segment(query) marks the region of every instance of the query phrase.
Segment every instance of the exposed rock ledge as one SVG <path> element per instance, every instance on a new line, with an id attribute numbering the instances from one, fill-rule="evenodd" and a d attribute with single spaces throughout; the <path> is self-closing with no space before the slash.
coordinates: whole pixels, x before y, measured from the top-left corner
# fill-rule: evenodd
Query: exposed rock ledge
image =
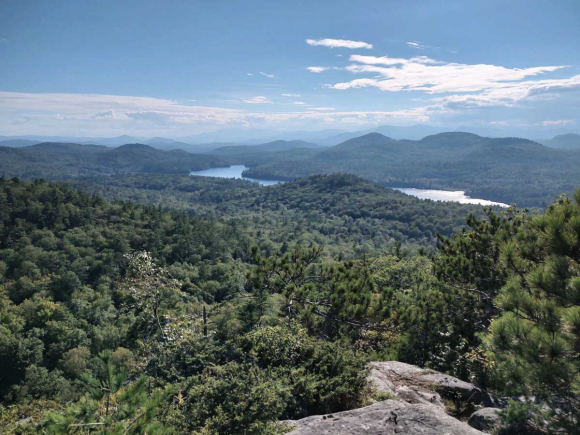
<path id="1" fill-rule="evenodd" d="M 439 407 L 428 404 L 410 404 L 402 401 L 392 400 L 386 400 L 367 407 L 323 416 L 312 416 L 297 421 L 287 422 L 297 427 L 289 434 L 296 435 L 387 435 L 393 434 L 416 435 L 479 435 L 483 433 L 448 415 Z"/>
<path id="2" fill-rule="evenodd" d="M 435 371 L 396 361 L 374 362 L 369 364 L 370 372 L 367 379 L 378 393 L 389 393 L 392 397 L 411 403 L 430 403 L 445 408 L 441 396 L 456 403 L 462 402 L 474 405 L 492 406 L 492 398 L 486 393 L 474 385 L 451 376 Z"/>
<path id="3" fill-rule="evenodd" d="M 286 422 L 296 426 L 291 435 L 345 434 L 361 435 L 420 434 L 427 435 L 484 434 L 476 429 L 491 430 L 500 422 L 496 415 L 498 410 L 481 412 L 470 420 L 469 425 L 447 414 L 444 399 L 459 405 L 483 408 L 493 405 L 493 399 L 486 393 L 472 384 L 442 373 L 395 361 L 373 362 L 369 364 L 369 374 L 367 380 L 375 391 L 384 398 L 388 399 L 363 408 L 327 415 L 309 417 L 296 421 Z"/>

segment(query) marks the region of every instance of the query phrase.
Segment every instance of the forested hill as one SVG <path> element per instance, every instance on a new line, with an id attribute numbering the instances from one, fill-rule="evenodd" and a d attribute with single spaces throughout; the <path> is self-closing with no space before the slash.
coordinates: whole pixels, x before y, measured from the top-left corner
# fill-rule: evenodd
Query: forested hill
<path id="1" fill-rule="evenodd" d="M 108 177 L 97 177 L 76 182 L 75 186 L 91 193 L 96 193 L 115 200 L 129 200 L 157 205 L 170 209 L 185 210 L 200 215 L 245 221 L 255 230 L 254 235 L 263 234 L 268 239 L 259 241 L 269 253 L 299 241 L 306 245 L 313 243 L 326 246 L 325 253 L 343 258 L 356 258 L 360 255 L 392 251 L 395 242 L 433 248 L 437 232 L 449 236 L 463 228 L 466 215 L 470 212 L 481 214 L 484 207 L 421 200 L 369 182 L 359 177 L 347 174 L 313 176 L 274 186 L 262 187 L 248 181 L 200 177 L 153 175 L 127 175 Z"/>
<path id="2" fill-rule="evenodd" d="M 200 170 L 220 166 L 227 166 L 228 162 L 222 157 L 188 153 L 181 150 L 161 151 L 147 145 L 137 144 L 128 144 L 115 148 L 93 145 L 83 145 L 71 143 L 53 143 L 49 142 L 20 148 L 0 147 L 0 175 L 9 177 L 38 178 L 53 179 L 95 175 L 100 174 L 107 175 L 112 174 L 141 172 L 156 173 L 177 173 L 186 174 L 193 170 Z"/>
<path id="3" fill-rule="evenodd" d="M 468 133 L 443 133 L 426 137 L 417 141 L 391 139 L 378 133 L 371 133 L 309 155 L 288 160 L 272 160 L 253 167 L 244 173 L 247 177 L 288 180 L 314 174 L 348 172 L 388 186 L 442 189 L 451 190 L 465 190 L 469 195 L 510 204 L 514 202 L 521 206 L 542 206 L 550 203 L 553 197 L 561 193 L 572 193 L 580 183 L 580 151 L 552 149 L 530 140 L 518 138 L 486 138 Z"/>

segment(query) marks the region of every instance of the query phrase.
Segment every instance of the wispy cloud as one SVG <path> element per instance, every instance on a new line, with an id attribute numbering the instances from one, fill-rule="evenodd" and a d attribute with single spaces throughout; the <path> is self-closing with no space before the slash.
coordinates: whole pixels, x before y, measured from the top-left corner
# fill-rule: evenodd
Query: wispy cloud
<path id="1" fill-rule="evenodd" d="M 63 134 L 102 135 L 104 131 L 110 133 L 131 131 L 146 134 L 172 133 L 189 134 L 193 131 L 205 131 L 218 128 L 238 126 L 246 127 L 301 128 L 306 124 L 325 128 L 329 125 L 377 125 L 390 121 L 425 122 L 429 121 L 429 111 L 423 108 L 387 111 L 335 111 L 330 107 L 309 108 L 305 105 L 295 105 L 305 109 L 301 111 L 269 112 L 180 104 L 175 101 L 155 98 L 90 94 L 31 94 L 7 92 L 0 92 L 0 130 L 6 134 Z M 266 96 L 260 96 L 245 99 L 256 107 L 270 101 Z"/>
<path id="2" fill-rule="evenodd" d="M 409 47 L 422 50 L 426 48 L 428 47 L 418 42 L 414 42 L 412 41 L 406 43 Z"/>
<path id="3" fill-rule="evenodd" d="M 547 120 L 542 122 L 542 125 L 547 126 L 559 126 L 571 124 L 575 121 L 571 120 Z"/>
<path id="4" fill-rule="evenodd" d="M 0 44 L 8 44 L 8 39 L 4 38 L 0 38 Z"/>
<path id="5" fill-rule="evenodd" d="M 315 46 L 323 46 L 333 48 L 339 48 L 358 49 L 362 48 L 367 49 L 372 49 L 373 45 L 365 42 L 339 39 L 330 39 L 326 38 L 317 40 L 311 39 L 307 39 L 306 41 L 308 45 Z"/>
<path id="6" fill-rule="evenodd" d="M 255 74 L 251 73 L 247 73 L 248 76 L 252 76 Z"/>
<path id="7" fill-rule="evenodd" d="M 288 97 L 297 98 L 301 96 L 300 94 L 284 93 L 280 94 L 285 97 Z"/>
<path id="8" fill-rule="evenodd" d="M 266 73 L 264 72 L 259 72 L 259 74 L 264 76 L 268 78 L 275 78 L 275 75 Z"/>
<path id="9" fill-rule="evenodd" d="M 250 98 L 241 100 L 245 103 L 252 104 L 269 104 L 273 102 L 268 98 L 264 96 L 257 96 Z"/>
<path id="10" fill-rule="evenodd" d="M 441 47 L 433 46 L 426 45 L 421 43 L 417 41 L 410 41 L 406 43 L 409 47 L 420 50 L 432 49 L 437 50 L 441 49 Z"/>
<path id="11" fill-rule="evenodd" d="M 296 101 L 292 104 L 302 106 L 303 106 L 307 104 L 301 101 Z"/>
<path id="12" fill-rule="evenodd" d="M 328 67 L 312 66 L 311 67 L 307 67 L 308 70 L 314 73 L 320 73 L 324 71 L 329 69 Z"/>

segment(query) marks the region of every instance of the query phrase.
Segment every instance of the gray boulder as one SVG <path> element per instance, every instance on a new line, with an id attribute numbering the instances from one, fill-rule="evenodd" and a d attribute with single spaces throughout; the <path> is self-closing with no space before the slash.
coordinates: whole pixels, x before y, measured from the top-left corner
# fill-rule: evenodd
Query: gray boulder
<path id="1" fill-rule="evenodd" d="M 363 408 L 326 415 L 309 417 L 296 421 L 286 422 L 295 427 L 289 434 L 296 435 L 390 435 L 396 434 L 415 435 L 475 435 L 483 433 L 446 414 L 440 407 L 428 404 L 412 404 L 401 401 L 387 400 Z"/>
<path id="2" fill-rule="evenodd" d="M 471 415 L 468 421 L 468 425 L 472 427 L 481 431 L 488 432 L 500 426 L 502 421 L 499 408 L 482 408 Z"/>
<path id="3" fill-rule="evenodd" d="M 367 379 L 377 393 L 387 393 L 396 398 L 412 403 L 430 403 L 444 408 L 441 396 L 457 402 L 464 402 L 476 405 L 491 406 L 492 402 L 490 396 L 471 383 L 465 382 L 459 379 L 433 370 L 425 369 L 412 365 L 395 361 L 373 362 L 369 364 L 370 371 Z"/>

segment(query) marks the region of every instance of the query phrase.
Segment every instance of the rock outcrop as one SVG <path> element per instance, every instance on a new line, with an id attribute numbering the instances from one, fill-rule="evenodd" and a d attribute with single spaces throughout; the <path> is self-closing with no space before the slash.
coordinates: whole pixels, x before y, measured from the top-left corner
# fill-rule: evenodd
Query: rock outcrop
<path id="1" fill-rule="evenodd" d="M 482 408 L 471 415 L 468 421 L 468 425 L 474 428 L 485 432 L 489 432 L 501 425 L 500 408 Z"/>
<path id="2" fill-rule="evenodd" d="M 430 403 L 444 408 L 442 397 L 452 401 L 469 403 L 473 405 L 492 406 L 492 400 L 490 396 L 474 385 L 451 376 L 435 371 L 396 361 L 374 362 L 369 364 L 370 372 L 367 379 L 378 393 L 389 394 L 396 398 L 412 403 Z"/>
<path id="3" fill-rule="evenodd" d="M 297 421 L 286 422 L 295 426 L 292 435 L 356 434 L 363 435 L 418 434 L 427 435 L 482 434 L 492 430 L 502 423 L 498 408 L 490 408 L 495 405 L 492 397 L 474 385 L 454 377 L 435 371 L 396 361 L 370 363 L 367 380 L 376 394 L 377 403 L 363 408 L 326 415 L 308 417 Z M 449 415 L 446 405 L 452 404 L 455 412 L 475 409 L 467 424 Z M 498 402 L 495 406 L 502 407 Z"/>
<path id="4" fill-rule="evenodd" d="M 411 404 L 403 401 L 393 400 L 386 400 L 367 407 L 321 416 L 312 416 L 297 421 L 287 422 L 296 427 L 289 434 L 294 435 L 392 435 L 396 434 L 413 435 L 481 435 L 481 432 L 446 414 L 442 408 L 431 404 Z"/>

